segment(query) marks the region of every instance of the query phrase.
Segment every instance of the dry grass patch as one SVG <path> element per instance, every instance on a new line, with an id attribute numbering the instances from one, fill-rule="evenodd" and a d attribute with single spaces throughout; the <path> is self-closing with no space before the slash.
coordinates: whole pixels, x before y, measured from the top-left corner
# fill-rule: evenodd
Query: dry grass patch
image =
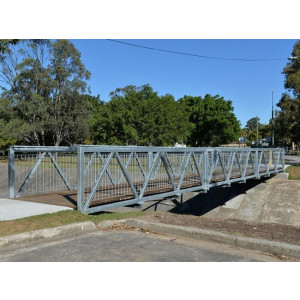
<path id="1" fill-rule="evenodd" d="M 104 220 L 115 219 L 122 219 L 139 216 L 140 215 L 145 214 L 145 212 L 116 213 L 103 213 L 96 215 L 85 215 L 80 212 L 76 211 L 66 210 L 68 211 L 61 211 L 56 213 L 46 214 L 35 216 L 14 220 L 4 221 L 0 221 L 0 236 L 10 235 L 25 232 L 41 229 L 50 228 L 79 222 L 90 221 L 94 222 L 95 224 L 100 222 Z"/>
<path id="2" fill-rule="evenodd" d="M 289 175 L 288 179 L 295 180 L 300 180 L 300 166 L 288 166 L 290 167 L 286 168 L 286 172 L 290 174 Z"/>

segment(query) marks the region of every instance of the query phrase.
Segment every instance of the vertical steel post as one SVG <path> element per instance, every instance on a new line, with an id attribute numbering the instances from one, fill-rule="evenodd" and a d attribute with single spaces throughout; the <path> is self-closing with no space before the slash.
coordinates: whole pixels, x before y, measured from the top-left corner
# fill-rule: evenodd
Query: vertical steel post
<path id="1" fill-rule="evenodd" d="M 9 154 L 8 171 L 8 197 L 10 198 L 14 198 L 14 190 L 15 172 L 15 165 L 14 152 L 14 148 L 11 146 L 9 149 Z"/>
<path id="2" fill-rule="evenodd" d="M 148 172 L 149 172 L 152 165 L 153 159 L 153 152 L 148 152 Z"/>
<path id="3" fill-rule="evenodd" d="M 281 153 L 282 165 L 283 172 L 285 172 L 285 150 L 283 149 L 281 149 Z"/>
<path id="4" fill-rule="evenodd" d="M 84 170 L 85 172 L 84 165 L 84 148 L 79 145 L 77 147 L 77 162 L 78 166 L 77 171 L 78 169 L 77 176 L 77 210 L 84 212 L 84 179 L 85 175 Z"/>
<path id="5" fill-rule="evenodd" d="M 208 175 L 208 152 L 207 149 L 204 153 L 203 166 L 204 170 L 203 168 L 203 179 L 205 188 L 208 189 L 209 182 Z"/>
<path id="6" fill-rule="evenodd" d="M 259 173 L 258 158 L 258 150 L 255 150 L 255 164 L 254 162 L 255 168 L 255 173 L 257 179 L 259 177 Z"/>

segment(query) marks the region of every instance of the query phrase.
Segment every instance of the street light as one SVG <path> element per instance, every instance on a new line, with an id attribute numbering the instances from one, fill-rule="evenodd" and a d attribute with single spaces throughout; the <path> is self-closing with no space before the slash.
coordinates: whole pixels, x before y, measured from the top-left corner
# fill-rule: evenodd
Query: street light
<path id="1" fill-rule="evenodd" d="M 273 100 L 273 89 L 272 92 L 272 147 L 274 147 L 274 142 L 275 144 L 274 137 L 274 115 Z"/>

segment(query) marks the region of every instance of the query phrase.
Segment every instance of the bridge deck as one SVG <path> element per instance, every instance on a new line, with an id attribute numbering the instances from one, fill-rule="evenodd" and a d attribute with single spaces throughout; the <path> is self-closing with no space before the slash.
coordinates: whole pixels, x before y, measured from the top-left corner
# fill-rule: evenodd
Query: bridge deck
<path id="1" fill-rule="evenodd" d="M 18 200 L 40 203 L 61 206 L 69 207 L 73 209 L 77 209 L 77 192 L 78 191 L 74 190 L 68 191 L 64 190 L 60 191 L 19 197 Z M 121 187 L 129 190 L 129 184 L 119 184 L 117 185 L 103 186 L 99 186 L 96 198 L 100 199 L 102 200 L 95 200 L 91 203 L 90 207 L 119 202 L 127 200 L 134 199 L 133 194 L 110 197 L 109 198 L 109 194 L 113 194 L 113 191 Z M 201 184 L 198 177 L 189 175 L 190 176 L 185 176 L 185 180 L 188 180 L 189 183 L 183 183 L 181 189 L 184 189 L 192 187 L 196 187 Z M 150 191 L 144 193 L 145 196 L 156 195 L 166 192 L 172 191 L 172 188 L 157 188 Z M 212 178 L 211 183 L 219 182 L 224 180 L 224 175 L 220 172 L 215 172 Z M 236 172 L 232 172 L 230 179 L 236 179 L 241 176 Z M 149 182 L 153 187 L 156 184 L 161 184 L 163 181 L 153 180 Z M 143 182 L 135 182 L 135 187 L 141 188 Z M 90 189 L 86 189 L 85 195 L 87 195 L 90 193 Z M 247 172 L 245 176 L 250 176 L 252 172 Z M 170 183 L 166 177 L 165 183 Z M 266 171 L 262 169 L 260 173 L 264 173 Z"/>

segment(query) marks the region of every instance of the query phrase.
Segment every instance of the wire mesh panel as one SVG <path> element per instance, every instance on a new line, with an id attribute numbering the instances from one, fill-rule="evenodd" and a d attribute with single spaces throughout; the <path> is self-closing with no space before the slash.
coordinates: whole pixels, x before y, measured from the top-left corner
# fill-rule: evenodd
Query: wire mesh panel
<path id="1" fill-rule="evenodd" d="M 131 179 L 136 183 L 143 180 L 143 176 L 135 159 L 131 153 L 123 153 L 118 156 L 112 153 L 95 152 L 95 153 L 87 155 L 85 161 L 86 168 L 85 181 L 85 187 L 86 191 L 85 196 L 85 201 L 89 201 L 90 203 L 97 202 L 102 204 L 124 199 L 132 198 L 134 195 L 125 173 L 124 170 L 130 173 Z M 93 162 L 88 165 L 91 158 Z"/>
<path id="2" fill-rule="evenodd" d="M 58 191 L 67 189 L 71 190 L 76 188 L 77 178 L 76 169 L 77 171 L 77 158 L 75 154 L 71 154 L 52 152 L 41 152 L 37 153 L 31 153 L 15 154 L 15 172 L 16 174 L 15 179 L 14 192 L 16 196 L 23 195 L 30 195 Z"/>

